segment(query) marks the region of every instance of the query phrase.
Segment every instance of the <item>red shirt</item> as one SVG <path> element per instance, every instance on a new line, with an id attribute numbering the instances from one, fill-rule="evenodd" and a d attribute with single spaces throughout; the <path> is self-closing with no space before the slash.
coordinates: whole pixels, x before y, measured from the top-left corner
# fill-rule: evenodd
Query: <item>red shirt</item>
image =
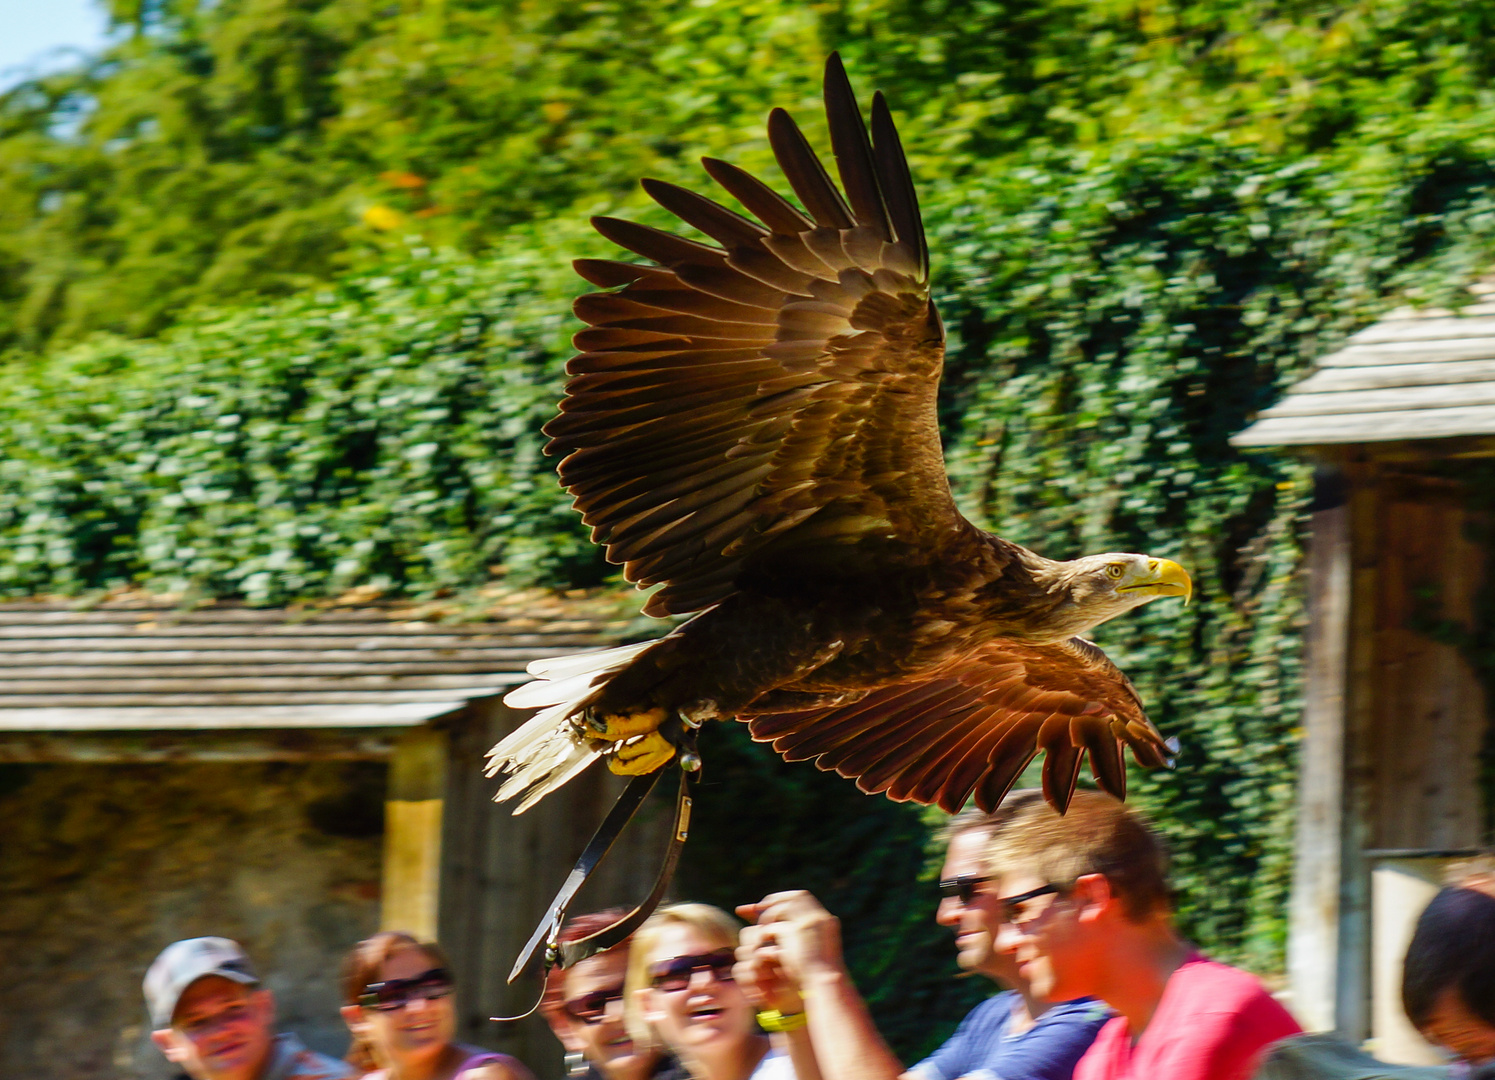
<path id="1" fill-rule="evenodd" d="M 1074 1080 L 1247 1080 L 1268 1044 L 1301 1032 L 1301 1028 L 1283 1006 L 1271 997 L 1255 976 L 1194 954 L 1170 976 L 1151 1021 L 1134 1044 L 1126 1019 L 1117 1015 L 1105 1025 L 1074 1071 Z"/>

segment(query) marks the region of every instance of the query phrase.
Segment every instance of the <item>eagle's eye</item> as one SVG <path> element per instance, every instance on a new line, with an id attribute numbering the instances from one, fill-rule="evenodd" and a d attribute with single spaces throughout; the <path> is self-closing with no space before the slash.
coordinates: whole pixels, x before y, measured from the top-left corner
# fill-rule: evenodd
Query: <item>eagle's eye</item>
<path id="1" fill-rule="evenodd" d="M 1114 580 L 1122 578 L 1124 571 L 1124 567 L 1120 564 L 1108 564 L 1105 568 L 1105 572 L 1108 577 Z"/>

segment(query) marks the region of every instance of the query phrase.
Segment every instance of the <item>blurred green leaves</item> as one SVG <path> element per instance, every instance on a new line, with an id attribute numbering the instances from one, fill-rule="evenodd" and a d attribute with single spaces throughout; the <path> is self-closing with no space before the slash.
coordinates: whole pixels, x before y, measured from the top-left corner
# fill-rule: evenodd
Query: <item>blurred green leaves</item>
<path id="1" fill-rule="evenodd" d="M 597 581 L 602 564 L 565 504 L 534 436 L 560 392 L 555 359 L 564 349 L 564 260 L 521 256 L 495 265 L 415 251 L 385 274 L 361 277 L 266 308 L 206 314 L 156 343 L 103 336 L 4 373 L 0 467 L 0 590 L 75 590 L 138 582 L 156 589 L 240 595 L 260 604 L 363 585 L 418 592 L 484 581 L 496 572 L 522 579 Z"/>
<path id="2" fill-rule="evenodd" d="M 1495 6 L 1458 0 L 1364 0 L 1351 4 L 1209 0 L 828 0 L 810 5 L 779 0 L 593 0 L 580 4 L 514 0 L 112 0 L 115 21 L 136 31 L 92 64 L 0 94 L 0 344 L 34 348 L 97 330 L 153 335 L 196 304 L 285 295 L 399 250 L 406 235 L 476 253 L 494 251 L 515 224 L 638 203 L 637 177 L 693 175 L 699 154 L 729 154 L 749 168 L 767 160 L 761 120 L 772 105 L 789 106 L 815 131 L 818 68 L 829 49 L 841 48 L 859 85 L 889 92 L 921 176 L 965 181 L 1021 170 L 1034 152 L 1077 147 L 1099 154 L 1197 135 L 1294 159 L 1313 153 L 1365 157 L 1429 152 L 1451 130 L 1488 140 L 1495 69 Z"/>

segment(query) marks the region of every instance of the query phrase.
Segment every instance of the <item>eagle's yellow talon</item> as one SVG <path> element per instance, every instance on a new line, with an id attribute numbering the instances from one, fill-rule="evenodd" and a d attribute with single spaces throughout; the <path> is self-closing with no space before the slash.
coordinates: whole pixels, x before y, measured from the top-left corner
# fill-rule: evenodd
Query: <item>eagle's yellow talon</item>
<path id="1" fill-rule="evenodd" d="M 675 755 L 676 749 L 671 743 L 656 731 L 650 731 L 636 741 L 621 747 L 606 759 L 609 770 L 617 775 L 636 776 L 652 772 L 669 762 Z"/>
<path id="2" fill-rule="evenodd" d="M 655 708 L 644 712 L 625 716 L 621 715 L 594 718 L 588 721 L 589 735 L 593 738 L 612 743 L 618 743 L 635 736 L 648 734 L 656 731 L 665 722 L 666 714 L 664 708 Z"/>

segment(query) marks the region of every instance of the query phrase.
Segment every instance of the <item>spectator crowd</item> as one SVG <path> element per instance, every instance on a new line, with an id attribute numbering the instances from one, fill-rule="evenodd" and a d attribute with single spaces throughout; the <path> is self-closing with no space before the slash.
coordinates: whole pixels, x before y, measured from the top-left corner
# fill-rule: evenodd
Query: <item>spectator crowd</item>
<path id="1" fill-rule="evenodd" d="M 1397 1070 L 1323 1037 L 1304 1036 L 1289 1012 L 1250 974 L 1203 957 L 1175 928 L 1164 844 L 1140 815 L 1107 795 L 1079 791 L 1062 817 L 1033 792 L 1018 792 L 993 814 L 965 811 L 948 825 L 937 920 L 953 932 L 961 968 L 1002 988 L 968 1014 L 949 1039 L 925 1060 L 904 1065 L 883 1040 L 845 965 L 840 922 L 806 891 L 778 892 L 729 913 L 705 904 L 683 903 L 659 909 L 629 940 L 547 976 L 540 1010 L 565 1050 L 569 1076 L 589 1080 L 1249 1080 L 1333 1080 L 1441 1076 L 1495 1080 L 1495 873 L 1487 866 L 1467 867 L 1422 913 L 1406 957 L 1402 997 L 1409 1019 L 1454 1062 L 1446 1071 Z M 534 1080 L 516 1058 L 456 1042 L 452 966 L 435 944 L 386 930 L 356 945 L 344 964 L 342 1014 L 352 1042 L 345 1060 L 331 1059 L 276 1031 L 274 1003 L 241 947 L 225 938 L 198 938 L 172 943 L 152 962 L 143 984 L 156 1046 L 189 1078 L 204 1080 Z M 613 922 L 620 912 L 598 912 L 571 920 L 562 940 L 577 940 Z"/>

